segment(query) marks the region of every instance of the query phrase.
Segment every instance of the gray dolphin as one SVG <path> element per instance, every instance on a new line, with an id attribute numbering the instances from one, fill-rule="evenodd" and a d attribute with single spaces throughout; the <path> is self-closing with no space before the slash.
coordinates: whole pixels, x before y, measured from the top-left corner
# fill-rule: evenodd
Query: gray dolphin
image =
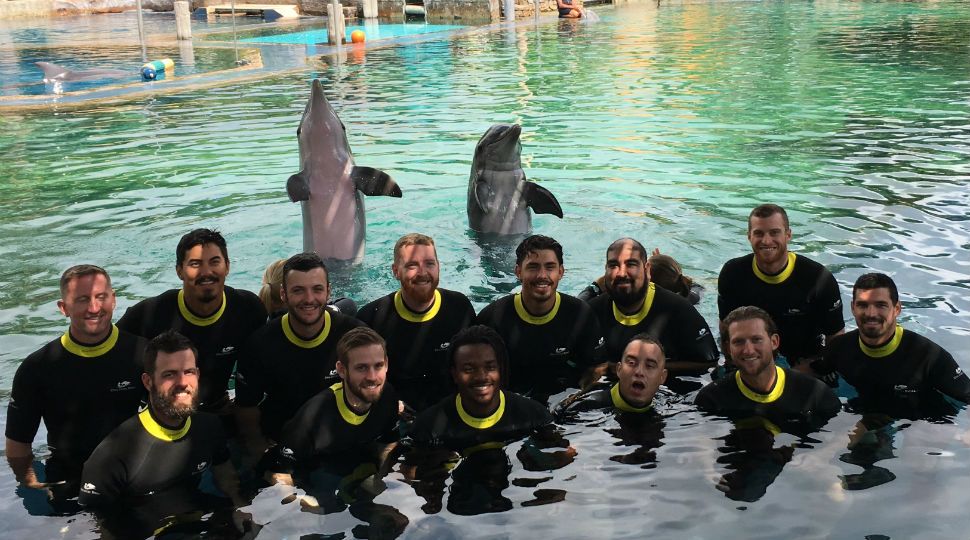
<path id="1" fill-rule="evenodd" d="M 54 64 L 46 62 L 34 62 L 44 73 L 43 81 L 48 83 L 53 82 L 71 82 L 130 77 L 134 78 L 137 74 L 135 71 L 129 71 L 110 69 L 99 69 L 73 70 Z"/>
<path id="2" fill-rule="evenodd" d="M 303 250 L 315 252 L 325 259 L 358 261 L 363 256 L 366 224 L 362 194 L 401 197 L 402 191 L 387 173 L 377 169 L 356 166 L 346 135 L 345 127 L 325 97 L 319 80 L 313 80 L 311 87 L 311 95 L 297 132 L 302 170 L 288 178 L 286 188 L 291 202 L 301 202 L 303 221 Z"/>
<path id="3" fill-rule="evenodd" d="M 530 206 L 536 213 L 563 216 L 561 207 L 555 196 L 548 190 L 527 180 L 521 164 L 521 144 L 519 138 L 522 128 L 518 125 L 498 124 L 490 127 L 477 143 L 472 165 L 468 188 L 467 207 L 469 225 L 474 231 L 507 235 L 527 233 L 531 228 Z"/>

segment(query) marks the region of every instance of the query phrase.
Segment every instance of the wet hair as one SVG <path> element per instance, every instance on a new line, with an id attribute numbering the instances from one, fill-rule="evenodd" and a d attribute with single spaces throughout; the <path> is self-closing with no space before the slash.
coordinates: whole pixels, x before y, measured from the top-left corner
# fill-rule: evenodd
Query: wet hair
<path id="1" fill-rule="evenodd" d="M 660 351 L 661 355 L 664 360 L 666 359 L 666 354 L 663 346 L 659 340 L 653 336 L 644 332 L 642 332 L 635 335 L 630 339 L 629 339 L 624 347 L 624 352 L 629 345 L 635 341 L 639 341 L 657 346 Z"/>
<path id="2" fill-rule="evenodd" d="M 899 298 L 897 286 L 892 279 L 888 275 L 881 273 L 868 273 L 860 276 L 856 281 L 853 287 L 852 296 L 854 302 L 858 290 L 870 290 L 880 288 L 885 288 L 889 290 L 891 300 L 894 305 L 899 304 Z"/>
<path id="3" fill-rule="evenodd" d="M 434 239 L 426 235 L 418 233 L 410 233 L 399 238 L 396 243 L 393 250 L 394 262 L 397 263 L 402 249 L 407 246 L 414 245 L 420 245 L 429 246 L 436 250 Z"/>
<path id="4" fill-rule="evenodd" d="M 198 356 L 198 351 L 192 342 L 188 338 L 174 330 L 168 330 L 150 340 L 145 349 L 144 358 L 144 372 L 153 378 L 156 367 L 158 354 L 161 353 L 171 354 L 185 350 L 191 350 L 197 362 Z"/>
<path id="5" fill-rule="evenodd" d="M 748 219 L 748 230 L 750 233 L 751 227 L 751 219 L 755 217 L 763 219 L 768 218 L 776 214 L 780 214 L 782 217 L 785 229 L 790 230 L 790 222 L 786 211 L 780 206 L 773 204 L 763 204 L 754 208 L 750 213 Z"/>
<path id="6" fill-rule="evenodd" d="M 618 250 L 623 246 L 627 244 L 632 244 L 632 249 L 640 254 L 640 260 L 644 262 L 648 262 L 648 255 L 646 250 L 640 242 L 632 238 L 624 237 L 616 240 L 610 244 L 606 251 L 606 258 L 609 259 L 610 254 Z"/>
<path id="7" fill-rule="evenodd" d="M 111 279 L 107 272 L 102 268 L 98 266 L 90 264 L 79 264 L 71 267 L 64 271 L 60 278 L 59 286 L 62 297 L 66 293 L 68 286 L 72 280 L 91 275 L 103 275 L 107 281 L 108 287 L 111 288 Z"/>
<path id="8" fill-rule="evenodd" d="M 283 269 L 286 259 L 279 259 L 269 264 L 265 270 L 262 279 L 262 285 L 259 291 L 258 295 L 265 308 L 268 313 L 272 313 L 276 310 L 273 304 L 281 302 L 279 291 L 282 286 L 283 278 Z"/>
<path id="9" fill-rule="evenodd" d="M 509 363 L 507 350 L 504 342 L 500 335 L 492 328 L 482 325 L 474 325 L 460 331 L 452 337 L 449 347 L 449 368 L 454 368 L 457 351 L 461 346 L 482 344 L 490 346 L 495 353 L 500 373 L 500 387 L 504 388 L 507 384 L 509 373 Z"/>
<path id="10" fill-rule="evenodd" d="M 668 255 L 659 254 L 650 256 L 649 260 L 651 271 L 651 281 L 664 288 L 686 298 L 688 297 L 694 280 L 682 274 L 682 269 L 678 262 Z"/>
<path id="11" fill-rule="evenodd" d="M 367 326 L 362 326 L 351 329 L 341 337 L 336 346 L 336 359 L 349 369 L 348 355 L 349 351 L 359 348 L 371 345 L 380 345 L 385 352 L 385 358 L 387 358 L 386 349 L 386 342 L 377 332 Z"/>
<path id="12" fill-rule="evenodd" d="M 316 268 L 323 268 L 326 278 L 329 283 L 329 272 L 323 260 L 316 253 L 310 252 L 305 252 L 293 256 L 286 260 L 283 266 L 282 275 L 282 285 L 285 290 L 287 280 L 287 276 L 291 271 L 308 272 Z"/>
<path id="13" fill-rule="evenodd" d="M 198 228 L 182 236 L 176 248 L 177 266 L 181 266 L 184 262 L 187 251 L 198 245 L 214 244 L 218 246 L 224 259 L 228 263 L 229 259 L 228 255 L 226 242 L 223 236 L 217 231 L 204 228 Z"/>
<path id="14" fill-rule="evenodd" d="M 742 306 L 731 311 L 720 323 L 719 331 L 720 331 L 722 347 L 727 351 L 726 344 L 730 343 L 729 328 L 732 323 L 743 321 L 761 319 L 764 323 L 764 328 L 769 336 L 778 334 L 777 326 L 769 314 L 764 310 L 758 307 L 752 306 Z"/>
<path id="15" fill-rule="evenodd" d="M 522 263 L 529 254 L 535 254 L 543 250 L 552 250 L 555 254 L 560 265 L 563 265 L 563 249 L 560 243 L 551 237 L 540 235 L 533 235 L 524 239 L 516 248 L 516 265 L 521 265 Z"/>

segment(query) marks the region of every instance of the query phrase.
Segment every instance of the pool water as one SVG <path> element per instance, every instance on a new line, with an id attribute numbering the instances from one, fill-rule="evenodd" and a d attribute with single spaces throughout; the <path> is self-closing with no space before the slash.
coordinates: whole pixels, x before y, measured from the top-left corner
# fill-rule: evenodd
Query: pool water
<path id="1" fill-rule="evenodd" d="M 346 26 L 346 34 L 345 39 L 349 43 L 353 32 L 359 30 L 364 32 L 367 40 L 372 41 L 455 30 L 464 27 L 457 25 L 449 25 L 414 23 L 403 24 L 399 23 L 380 23 L 375 22 L 368 24 Z M 239 40 L 243 42 L 254 43 L 301 44 L 307 45 L 320 44 L 326 44 L 328 39 L 328 31 L 324 28 L 304 31 L 245 38 Z"/>
<path id="2" fill-rule="evenodd" d="M 396 288 L 389 269 L 391 247 L 400 235 L 417 230 L 435 237 L 442 266 L 441 286 L 467 292 L 477 309 L 517 287 L 508 255 L 514 244 L 481 240 L 466 227 L 465 196 L 474 144 L 491 123 L 521 122 L 526 176 L 552 191 L 564 207 L 564 219 L 537 215 L 533 228 L 564 243 L 567 270 L 560 289 L 574 293 L 602 272 L 605 246 L 625 234 L 673 255 L 708 291 L 698 308 L 714 327 L 716 275 L 725 260 L 748 252 L 744 217 L 758 202 L 782 203 L 792 216 L 793 250 L 829 265 L 847 298 L 856 276 L 871 269 L 892 274 L 901 287 L 904 326 L 941 343 L 966 370 L 970 330 L 970 79 L 970 1 L 851 3 L 735 2 L 597 9 L 601 24 L 558 21 L 370 50 L 257 81 L 103 105 L 0 115 L 0 395 L 6 396 L 21 358 L 62 333 L 66 322 L 56 309 L 58 274 L 73 263 L 92 262 L 109 268 L 119 295 L 116 317 L 136 301 L 179 284 L 172 267 L 174 246 L 184 231 L 203 225 L 224 230 L 230 244 L 230 285 L 257 291 L 265 264 L 301 250 L 301 210 L 285 198 L 285 180 L 300 168 L 295 134 L 313 78 L 320 78 L 345 127 L 358 165 L 382 168 L 400 184 L 404 199 L 368 198 L 368 244 L 361 264 L 332 268 L 334 292 L 368 302 Z M 950 419 L 894 422 L 889 428 L 863 433 L 856 414 L 842 413 L 810 438 L 785 434 L 749 441 L 725 421 L 704 418 L 683 402 L 672 402 L 660 430 L 630 434 L 610 418 L 585 418 L 563 429 L 577 455 L 571 461 L 540 471 L 518 459 L 519 442 L 508 448 L 509 472 L 483 491 L 507 511 L 467 516 L 454 505 L 467 490 L 443 490 L 441 508 L 431 514 L 397 466 L 373 502 L 393 507 L 408 520 L 404 537 L 689 538 L 963 538 L 969 526 L 970 420 L 965 410 Z M 0 514 L 11 537 L 97 537 L 91 516 L 44 517 L 44 504 L 0 471 Z M 351 538 L 361 521 L 346 509 L 324 516 L 305 512 L 268 489 L 252 508 L 265 539 L 327 533 Z"/>

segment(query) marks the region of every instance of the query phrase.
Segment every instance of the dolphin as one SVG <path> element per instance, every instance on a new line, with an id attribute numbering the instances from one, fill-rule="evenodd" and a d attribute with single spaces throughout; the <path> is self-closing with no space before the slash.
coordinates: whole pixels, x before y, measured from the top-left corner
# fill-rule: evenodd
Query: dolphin
<path id="1" fill-rule="evenodd" d="M 537 213 L 554 215 L 563 218 L 561 206 L 555 196 L 548 190 L 527 180 L 521 165 L 521 144 L 519 138 L 522 129 L 520 125 L 498 124 L 490 127 L 477 143 L 472 165 L 468 188 L 467 207 L 469 225 L 474 231 L 506 235 L 527 233 L 531 228 L 531 215 L 528 210 L 529 206 Z"/>
<path id="2" fill-rule="evenodd" d="M 133 77 L 137 74 L 133 71 L 129 71 L 110 69 L 71 70 L 67 68 L 54 64 L 46 62 L 34 62 L 44 72 L 43 82 L 47 83 L 60 82 L 71 82 L 121 78 L 126 77 Z"/>
<path id="3" fill-rule="evenodd" d="M 345 127 L 324 95 L 321 83 L 315 79 L 311 86 L 311 94 L 297 131 L 302 169 L 287 180 L 286 189 L 291 202 L 301 202 L 303 221 L 303 251 L 314 251 L 324 259 L 354 261 L 361 260 L 364 250 L 366 222 L 362 195 L 402 197 L 401 189 L 387 173 L 377 169 L 356 166 L 347 138 Z"/>

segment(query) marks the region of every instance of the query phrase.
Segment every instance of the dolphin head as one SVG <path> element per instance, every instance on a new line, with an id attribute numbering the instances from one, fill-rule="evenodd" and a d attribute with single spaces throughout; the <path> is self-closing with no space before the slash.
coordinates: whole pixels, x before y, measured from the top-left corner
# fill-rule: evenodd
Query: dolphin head
<path id="1" fill-rule="evenodd" d="M 520 135 L 522 127 L 516 124 L 497 124 L 490 127 L 482 137 L 478 145 L 480 150 L 488 160 L 496 162 L 505 162 L 514 161 L 514 165 L 520 167 L 519 158 L 521 151 Z"/>
<path id="2" fill-rule="evenodd" d="M 307 104 L 297 131 L 298 138 L 300 142 L 301 152 L 305 155 L 312 147 L 316 153 L 328 148 L 335 153 L 335 157 L 346 159 L 351 155 L 344 126 L 331 105 L 326 98 L 320 81 L 316 78 L 311 84 L 311 97 Z"/>

